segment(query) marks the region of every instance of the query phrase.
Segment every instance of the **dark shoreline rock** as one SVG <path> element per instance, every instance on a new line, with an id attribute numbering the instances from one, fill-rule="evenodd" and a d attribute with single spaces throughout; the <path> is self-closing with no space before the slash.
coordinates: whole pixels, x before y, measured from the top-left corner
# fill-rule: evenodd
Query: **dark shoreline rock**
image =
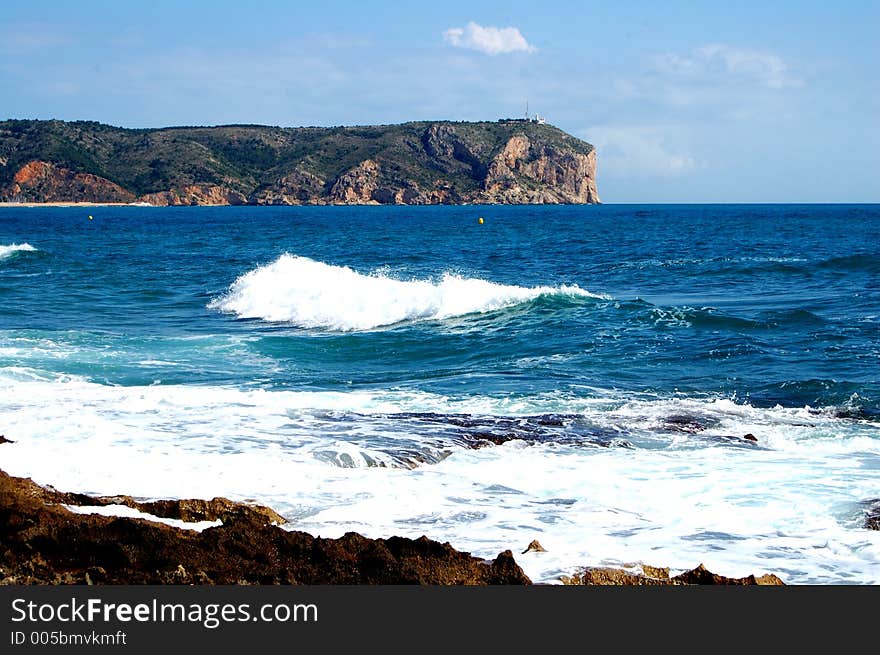
<path id="1" fill-rule="evenodd" d="M 864 501 L 865 509 L 865 517 L 863 526 L 865 529 L 876 530 L 880 530 L 880 499 L 873 499 Z"/>
<path id="2" fill-rule="evenodd" d="M 493 561 L 482 560 L 425 537 L 414 540 L 404 538 L 370 539 L 351 532 L 338 539 L 317 538 L 302 532 L 288 531 L 271 524 L 278 515 L 269 510 L 220 499 L 212 501 L 160 501 L 156 503 L 138 503 L 127 497 L 94 498 L 42 488 L 29 479 L 12 477 L 0 470 L 0 584 L 418 584 L 445 585 L 531 584 L 508 550 L 499 554 Z M 222 519 L 223 525 L 199 532 L 175 528 L 148 520 L 73 513 L 61 504 L 96 506 L 120 503 L 146 510 L 158 508 L 185 520 Z"/>
<path id="3" fill-rule="evenodd" d="M 508 549 L 492 560 L 484 560 L 425 537 L 372 539 L 350 532 L 337 539 L 327 539 L 277 527 L 285 520 L 269 508 L 217 498 L 210 500 L 168 500 L 141 502 L 126 496 L 94 497 L 41 486 L 26 478 L 13 477 L 0 470 L 0 585 L 111 584 L 329 584 L 532 585 Z M 733 579 L 711 573 L 702 566 L 671 578 L 667 569 L 642 565 L 642 573 L 610 568 L 588 568 L 561 581 L 568 585 L 715 585 L 784 584 L 774 575 Z M 63 505 L 99 507 L 118 503 L 158 516 L 190 522 L 221 519 L 222 525 L 197 532 L 138 518 L 125 518 L 72 512 Z M 545 550 L 536 541 L 525 552 Z"/>
<path id="4" fill-rule="evenodd" d="M 743 578 L 730 578 L 712 573 L 701 564 L 694 569 L 670 578 L 669 569 L 642 565 L 642 573 L 620 569 L 600 567 L 589 567 L 571 576 L 564 576 L 560 579 L 565 585 L 660 586 L 705 585 L 740 586 L 784 586 L 783 580 L 772 574 L 765 574 L 757 577 L 753 574 Z"/>

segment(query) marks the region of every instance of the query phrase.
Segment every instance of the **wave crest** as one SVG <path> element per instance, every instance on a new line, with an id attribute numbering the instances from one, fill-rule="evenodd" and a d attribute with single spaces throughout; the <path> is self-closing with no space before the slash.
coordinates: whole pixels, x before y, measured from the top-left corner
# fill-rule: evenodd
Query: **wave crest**
<path id="1" fill-rule="evenodd" d="M 13 256 L 21 252 L 35 252 L 39 250 L 28 243 L 18 244 L 0 245 L 0 260 Z"/>
<path id="2" fill-rule="evenodd" d="M 559 295 L 574 297 L 608 298 L 582 289 L 576 285 L 525 287 L 498 284 L 486 280 L 466 278 L 446 272 L 438 282 L 427 280 L 397 280 L 379 273 L 364 275 L 347 267 L 331 265 L 304 257 L 284 254 L 272 263 L 257 268 L 241 276 L 233 282 L 227 293 L 209 303 L 208 307 L 236 315 L 240 318 L 254 318 L 272 322 L 291 323 L 301 327 L 346 331 L 366 330 L 408 321 L 442 319 L 505 308 L 544 296 Z"/>

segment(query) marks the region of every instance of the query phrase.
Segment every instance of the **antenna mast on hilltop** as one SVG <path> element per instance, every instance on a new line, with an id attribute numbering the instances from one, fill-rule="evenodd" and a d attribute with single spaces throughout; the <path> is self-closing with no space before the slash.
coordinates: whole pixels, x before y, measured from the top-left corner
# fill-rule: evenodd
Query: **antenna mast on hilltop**
<path id="1" fill-rule="evenodd" d="M 530 117 L 529 114 L 528 101 L 526 98 L 525 107 L 525 119 L 528 121 Z"/>

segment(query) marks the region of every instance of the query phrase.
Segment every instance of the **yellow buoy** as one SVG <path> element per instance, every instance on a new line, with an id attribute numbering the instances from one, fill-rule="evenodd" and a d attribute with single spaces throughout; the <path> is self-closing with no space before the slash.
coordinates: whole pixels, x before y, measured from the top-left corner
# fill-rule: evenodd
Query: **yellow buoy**
<path id="1" fill-rule="evenodd" d="M 93 220 L 93 216 L 91 215 L 89 215 L 88 218 L 89 220 Z"/>
<path id="2" fill-rule="evenodd" d="M 479 224 L 484 224 L 484 220 L 481 216 L 479 219 Z"/>

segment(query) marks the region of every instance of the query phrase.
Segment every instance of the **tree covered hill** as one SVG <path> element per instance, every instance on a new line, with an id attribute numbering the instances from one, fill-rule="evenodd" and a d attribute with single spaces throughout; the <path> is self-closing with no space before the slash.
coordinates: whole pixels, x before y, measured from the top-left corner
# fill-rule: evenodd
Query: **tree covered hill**
<path id="1" fill-rule="evenodd" d="M 148 202 L 155 204 L 381 204 L 599 202 L 595 182 L 595 153 L 593 146 L 549 125 L 513 119 L 494 122 L 417 122 L 380 126 L 287 128 L 252 125 L 128 129 L 87 121 L 8 120 L 0 122 L 0 200 L 11 202 L 89 201 L 102 202 Z"/>

